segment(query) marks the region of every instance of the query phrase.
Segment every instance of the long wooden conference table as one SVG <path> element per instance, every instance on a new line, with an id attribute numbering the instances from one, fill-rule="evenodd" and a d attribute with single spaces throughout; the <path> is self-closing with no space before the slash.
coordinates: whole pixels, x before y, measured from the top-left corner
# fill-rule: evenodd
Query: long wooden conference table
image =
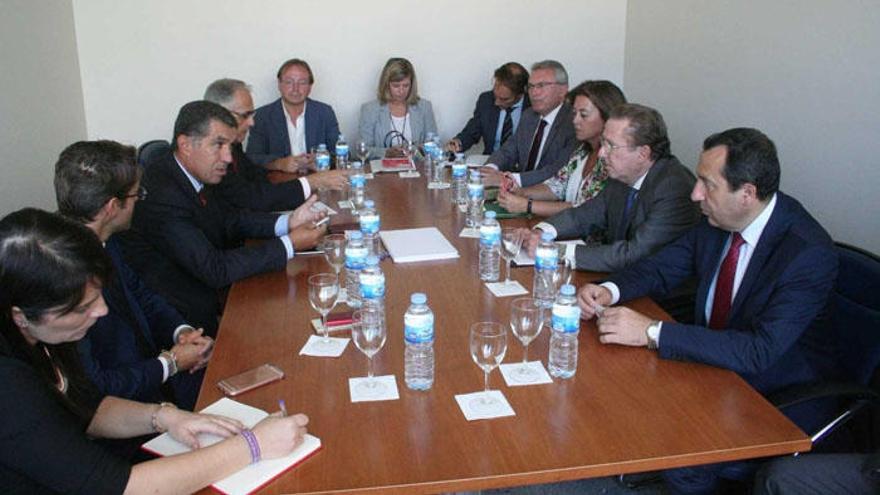
<path id="1" fill-rule="evenodd" d="M 284 272 L 265 274 L 238 282 L 231 288 L 213 355 L 198 399 L 199 410 L 222 397 L 217 381 L 269 361 L 284 370 L 287 378 L 236 397 L 240 401 L 268 411 L 277 411 L 279 399 L 285 399 L 288 410 L 309 415 L 309 432 L 322 439 L 322 450 L 262 489 L 261 493 L 431 493 L 495 488 L 620 474 L 784 454 L 809 450 L 809 438 L 733 372 L 698 364 L 660 360 L 653 350 L 599 344 L 595 321 L 581 322 L 577 373 L 573 378 L 543 385 L 507 387 L 497 369 L 491 373 L 490 386 L 503 392 L 516 416 L 467 422 L 453 396 L 483 390 L 483 374 L 469 356 L 468 329 L 473 322 L 492 320 L 508 325 L 511 298 L 495 298 L 478 278 L 478 241 L 459 237 L 465 215 L 450 203 L 451 190 L 427 190 L 425 177 L 407 180 L 394 174 L 379 174 L 368 182 L 367 195 L 376 201 L 384 230 L 436 226 L 459 251 L 459 259 L 405 264 L 384 260 L 388 338 L 384 348 L 373 358 L 376 375 L 395 374 L 400 400 L 351 403 L 348 378 L 367 376 L 367 358 L 350 343 L 340 358 L 307 357 L 297 354 L 313 331 L 309 321 L 318 315 L 308 303 L 307 277 L 313 273 L 333 271 L 321 255 L 295 257 Z M 411 292 L 424 292 L 435 315 L 435 380 L 432 390 L 420 392 L 407 389 L 403 381 L 404 355 L 403 318 Z M 529 347 L 529 357 L 547 363 L 549 333 L 546 328 Z M 657 319 L 669 318 L 653 301 L 644 298 L 626 304 Z M 505 363 L 522 360 L 522 345 L 510 334 Z M 531 268 L 514 268 L 512 276 L 530 291 L 533 273 Z M 575 285 L 599 278 L 600 274 L 576 273 Z M 527 225 L 527 220 L 503 220 L 502 224 Z"/>

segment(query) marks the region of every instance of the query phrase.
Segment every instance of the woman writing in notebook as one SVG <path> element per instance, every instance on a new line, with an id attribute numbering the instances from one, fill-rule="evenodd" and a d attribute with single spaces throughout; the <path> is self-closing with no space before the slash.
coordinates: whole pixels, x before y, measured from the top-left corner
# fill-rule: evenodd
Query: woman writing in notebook
<path id="1" fill-rule="evenodd" d="M 286 455 L 302 442 L 308 419 L 303 415 L 267 418 L 249 431 L 233 419 L 185 412 L 166 404 L 147 404 L 111 397 L 98 397 L 82 373 L 75 344 L 107 310 L 101 294 L 101 284 L 107 279 L 111 264 L 97 237 L 83 226 L 41 210 L 27 209 L 12 213 L 0 221 L 0 397 L 0 493 L 154 493 L 190 493 L 227 476 L 260 459 Z M 128 438 L 164 431 L 193 448 L 193 452 L 131 465 L 107 452 L 89 438 Z M 227 438 L 213 446 L 199 448 L 197 434 L 210 433 Z"/>

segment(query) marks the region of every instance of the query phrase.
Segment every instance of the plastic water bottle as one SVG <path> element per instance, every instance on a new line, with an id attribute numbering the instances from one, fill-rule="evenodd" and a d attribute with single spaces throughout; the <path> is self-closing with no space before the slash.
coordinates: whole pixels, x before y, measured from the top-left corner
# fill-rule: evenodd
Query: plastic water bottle
<path id="1" fill-rule="evenodd" d="M 340 162 L 344 163 L 348 160 L 349 152 L 349 146 L 346 141 L 344 136 L 341 132 L 335 145 L 335 150 L 337 161 L 337 168 L 341 169 Z"/>
<path id="2" fill-rule="evenodd" d="M 380 266 L 378 257 L 374 255 L 370 255 L 366 257 L 364 269 L 360 272 L 360 293 L 362 300 L 362 307 L 367 308 L 371 307 L 376 309 L 381 313 L 383 325 L 385 321 L 385 278 Z"/>
<path id="3" fill-rule="evenodd" d="M 436 149 L 439 148 L 439 144 L 435 139 L 434 133 L 430 132 L 426 134 L 426 138 L 423 147 L 426 157 L 429 156 L 436 159 Z"/>
<path id="4" fill-rule="evenodd" d="M 453 192 L 452 199 L 454 203 L 461 205 L 466 204 L 467 198 L 467 187 L 466 183 L 467 179 L 467 167 L 462 153 L 456 153 L 456 159 L 452 166 L 452 184 Z"/>
<path id="5" fill-rule="evenodd" d="M 363 234 L 359 231 L 355 231 L 351 233 L 345 249 L 345 260 L 346 278 L 345 283 L 347 298 L 347 304 L 351 307 L 357 308 L 361 306 L 360 278 L 360 274 L 365 265 L 367 254 L 367 249 L 363 241 Z"/>
<path id="6" fill-rule="evenodd" d="M 499 272 L 501 241 L 501 228 L 499 224 L 496 220 L 496 212 L 492 211 L 487 211 L 480 227 L 479 271 L 481 280 L 492 282 L 498 281 L 499 277 Z"/>
<path id="7" fill-rule="evenodd" d="M 427 182 L 428 186 L 433 182 L 434 176 L 434 157 L 426 152 L 423 160 L 424 170 L 425 177 L 427 178 Z"/>
<path id="8" fill-rule="evenodd" d="M 576 374 L 578 354 L 578 339 L 580 320 L 580 310 L 575 295 L 575 287 L 570 284 L 564 284 L 561 288 L 552 308 L 551 325 L 551 332 L 548 363 L 549 372 L 552 376 L 560 378 L 569 378 Z"/>
<path id="9" fill-rule="evenodd" d="M 330 169 L 330 155 L 328 150 L 326 144 L 322 143 L 318 145 L 315 155 L 316 170 L 320 172 L 321 171 L 325 171 Z"/>
<path id="10" fill-rule="evenodd" d="M 365 188 L 366 180 L 361 162 L 356 161 L 351 163 L 352 167 L 349 177 L 350 187 L 350 200 L 352 204 L 352 213 L 358 215 L 364 204 L 365 198 Z"/>
<path id="11" fill-rule="evenodd" d="M 557 245 L 553 242 L 554 238 L 553 234 L 544 231 L 541 236 L 541 240 L 536 249 L 535 266 L 535 271 L 533 285 L 533 297 L 539 301 L 540 305 L 546 308 L 550 308 L 553 302 L 556 290 L 554 282 L 554 275 L 557 268 L 558 258 L 559 254 Z"/>
<path id="12" fill-rule="evenodd" d="M 370 255 L 378 255 L 378 244 L 379 238 L 378 234 L 380 227 L 381 221 L 373 200 L 364 200 L 364 205 L 359 214 L 359 221 L 360 229 L 363 234 L 365 244 Z"/>
<path id="13" fill-rule="evenodd" d="M 422 293 L 413 293 L 410 298 L 411 304 L 404 315 L 405 345 L 405 381 L 408 388 L 415 390 L 427 390 L 431 388 L 434 380 L 434 352 L 433 348 L 434 334 L 434 317 L 433 313 L 426 303 L 428 298 Z"/>
<path id="14" fill-rule="evenodd" d="M 484 198 L 484 188 L 479 170 L 471 170 L 469 182 L 467 184 L 467 194 L 468 198 L 466 223 L 467 227 L 476 228 L 482 223 L 482 210 Z"/>

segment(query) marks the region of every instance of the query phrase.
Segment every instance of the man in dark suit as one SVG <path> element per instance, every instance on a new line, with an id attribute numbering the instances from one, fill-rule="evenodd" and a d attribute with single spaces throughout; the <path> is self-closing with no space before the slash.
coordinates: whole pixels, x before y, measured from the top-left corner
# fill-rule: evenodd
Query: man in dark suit
<path id="1" fill-rule="evenodd" d="M 526 91 L 529 74 L 523 66 L 515 62 L 508 62 L 495 70 L 493 90 L 485 92 L 479 95 L 473 115 L 461 132 L 448 142 L 447 149 L 453 152 L 465 152 L 482 139 L 484 147 L 483 153 L 489 155 L 499 148 L 515 133 L 524 110 L 530 106 Z"/>
<path id="2" fill-rule="evenodd" d="M 796 200 L 778 191 L 780 172 L 775 146 L 771 140 L 755 129 L 736 128 L 708 137 L 704 143 L 691 198 L 699 203 L 705 219 L 661 251 L 614 275 L 600 285 L 587 284 L 577 294 L 584 318 L 599 314 L 600 342 L 654 348 L 662 358 L 694 361 L 729 369 L 739 374 L 759 392 L 765 395 L 790 385 L 815 381 L 830 376 L 834 368 L 833 345 L 828 332 L 823 332 L 823 311 L 837 275 L 837 258 L 829 235 Z M 648 294 L 661 295 L 693 275 L 698 279 L 694 325 L 655 321 L 626 307 L 601 308 Z M 676 490 L 687 493 L 712 493 L 722 477 L 745 478 L 753 468 L 749 463 L 728 463 L 670 470 L 664 473 L 667 482 Z M 802 407 L 782 411 L 802 428 L 809 431 L 817 420 L 815 410 Z"/>
<path id="3" fill-rule="evenodd" d="M 204 99 L 218 104 L 230 111 L 237 121 L 236 139 L 232 146 L 232 160 L 223 179 L 218 185 L 217 190 L 220 196 L 233 206 L 258 211 L 285 211 L 297 208 L 310 196 L 312 190 L 327 189 L 339 190 L 348 182 L 344 171 L 338 170 L 318 172 L 293 180 L 274 184 L 269 181 L 266 169 L 252 162 L 243 150 L 242 145 L 254 123 L 254 107 L 250 89 L 243 81 L 228 78 L 215 81 L 207 87 Z"/>
<path id="4" fill-rule="evenodd" d="M 527 87 L 531 107 L 523 112 L 519 125 L 512 138 L 508 140 L 487 159 L 486 166 L 482 169 L 485 185 L 501 185 L 505 177 L 516 182 L 523 188 L 542 182 L 556 173 L 568 160 L 577 143 L 571 117 L 571 106 L 564 100 L 568 89 L 568 74 L 558 61 L 548 60 L 533 64 Z"/>
<path id="5" fill-rule="evenodd" d="M 294 58 L 284 62 L 277 72 L 278 87 L 280 98 L 269 104 L 260 107 L 256 112 L 255 121 L 247 146 L 247 154 L 255 162 L 271 170 L 281 170 L 289 172 L 296 172 L 315 164 L 311 151 L 320 144 L 324 144 L 332 151 L 340 133 L 336 115 L 330 105 L 308 98 L 315 80 L 309 64 L 303 60 Z"/>
<path id="6" fill-rule="evenodd" d="M 536 225 L 526 247 L 533 253 L 543 231 L 553 232 L 557 239 L 586 238 L 592 234 L 604 232 L 608 242 L 581 246 L 568 245 L 564 254 L 578 269 L 603 272 L 619 270 L 652 253 L 674 240 L 699 220 L 699 211 L 689 198 L 694 182 L 693 174 L 671 154 L 666 127 L 661 115 L 654 109 L 636 104 L 625 104 L 617 107 L 610 113 L 602 135 L 599 156 L 604 161 L 610 178 L 605 188 L 597 197 L 576 207 L 565 210 Z"/>
<path id="7" fill-rule="evenodd" d="M 129 228 L 136 201 L 147 193 L 140 186 L 140 170 L 135 162 L 135 148 L 110 141 L 77 142 L 62 151 L 55 168 L 55 191 L 60 213 L 86 225 L 103 241 L 114 266 L 113 277 L 105 283 L 102 293 L 109 312 L 97 321 L 78 345 L 85 373 L 101 393 L 141 401 L 172 401 L 182 408 L 193 409 L 203 376 L 202 367 L 207 363 L 213 341 L 186 323 L 179 313 L 162 298 L 149 289 L 124 261 L 115 234 Z"/>
<path id="8" fill-rule="evenodd" d="M 194 101 L 182 107 L 175 123 L 172 151 L 147 167 L 142 184 L 151 192 L 134 213 L 132 228 L 123 238 L 126 260 L 152 288 L 162 295 L 191 322 L 203 327 L 210 334 L 215 333 L 226 289 L 235 281 L 264 272 L 283 269 L 295 251 L 314 248 L 326 228 L 316 228 L 313 222 L 323 214 L 311 209 L 314 196 L 290 214 L 281 215 L 236 209 L 231 207 L 217 195 L 216 186 L 224 176 L 231 159 L 231 144 L 235 141 L 237 122 L 224 107 L 205 101 Z M 270 238 L 266 242 L 245 246 L 240 245 L 246 238 Z"/>

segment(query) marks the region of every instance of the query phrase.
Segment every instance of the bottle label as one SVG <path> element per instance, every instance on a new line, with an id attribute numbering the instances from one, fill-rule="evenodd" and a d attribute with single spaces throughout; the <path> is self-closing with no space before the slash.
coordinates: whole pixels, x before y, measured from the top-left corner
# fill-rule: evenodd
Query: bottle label
<path id="1" fill-rule="evenodd" d="M 555 303 L 552 308 L 551 326 L 554 330 L 569 333 L 578 332 L 580 321 L 580 308 L 576 305 L 566 305 Z"/>
<path id="2" fill-rule="evenodd" d="M 483 183 L 468 183 L 468 197 L 474 201 L 483 199 L 484 193 Z"/>
<path id="3" fill-rule="evenodd" d="M 353 187 L 365 187 L 365 176 L 362 174 L 354 174 L 350 176 L 350 185 Z"/>
<path id="4" fill-rule="evenodd" d="M 433 342 L 434 336 L 434 315 L 430 314 L 416 315 L 404 314 L 405 338 L 406 342 L 414 344 Z"/>
<path id="5" fill-rule="evenodd" d="M 436 153 L 436 149 L 439 147 L 432 141 L 428 141 L 423 145 L 425 152 L 425 154 L 434 157 Z"/>
<path id="6" fill-rule="evenodd" d="M 330 169 L 330 157 L 328 154 L 320 153 L 316 156 L 316 166 L 317 170 L 322 171 Z"/>
<path id="7" fill-rule="evenodd" d="M 360 290 L 363 298 L 371 299 L 384 297 L 385 291 L 385 277 L 381 274 L 368 274 L 362 273 L 360 277 Z"/>
<path id="8" fill-rule="evenodd" d="M 452 167 L 452 173 L 453 177 L 465 177 L 467 174 L 467 168 L 466 164 L 455 163 Z"/>
<path id="9" fill-rule="evenodd" d="M 497 226 L 480 226 L 480 243 L 485 246 L 500 245 L 501 229 Z"/>
<path id="10" fill-rule="evenodd" d="M 537 271 L 545 270 L 554 271 L 557 269 L 558 259 L 558 250 L 556 249 L 538 247 L 536 254 L 536 259 L 535 266 Z"/>
<path id="11" fill-rule="evenodd" d="M 345 254 L 346 255 L 345 264 L 346 268 L 360 270 L 365 266 L 367 253 L 366 247 L 360 247 L 356 248 L 346 249 Z"/>
<path id="12" fill-rule="evenodd" d="M 361 231 L 365 233 L 373 234 L 377 233 L 380 229 L 380 215 L 364 215 L 362 214 L 359 218 L 359 222 Z"/>
<path id="13" fill-rule="evenodd" d="M 347 157 L 349 153 L 349 146 L 346 144 L 337 144 L 335 147 L 336 155 L 342 157 Z"/>

